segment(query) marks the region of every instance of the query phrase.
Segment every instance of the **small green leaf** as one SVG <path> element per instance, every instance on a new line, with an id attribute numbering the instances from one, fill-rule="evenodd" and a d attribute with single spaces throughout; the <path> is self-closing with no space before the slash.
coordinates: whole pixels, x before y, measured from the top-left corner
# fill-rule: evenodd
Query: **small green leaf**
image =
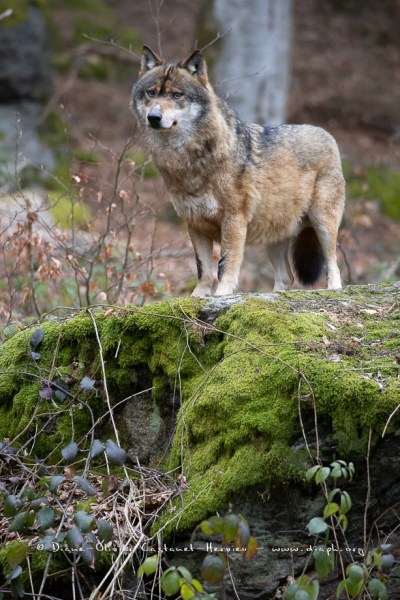
<path id="1" fill-rule="evenodd" d="M 66 538 L 65 538 L 69 549 L 73 550 L 78 551 L 82 550 L 83 546 L 84 539 L 81 530 L 77 527 L 73 527 L 67 531 Z"/>
<path id="2" fill-rule="evenodd" d="M 331 473 L 331 477 L 335 479 L 338 479 L 342 474 L 342 469 L 340 466 L 336 466 L 332 469 Z"/>
<path id="3" fill-rule="evenodd" d="M 308 591 L 310 598 L 310 600 L 317 600 L 318 598 L 320 588 L 318 580 L 314 580 L 309 583 L 308 587 Z"/>
<path id="4" fill-rule="evenodd" d="M 225 540 L 228 544 L 233 541 L 236 537 L 238 533 L 239 525 L 239 521 L 238 516 L 232 513 L 229 513 L 223 517 L 223 533 Z"/>
<path id="5" fill-rule="evenodd" d="M 155 573 L 157 569 L 158 565 L 158 559 L 157 555 L 153 555 L 151 556 L 146 558 L 145 560 L 140 566 L 137 573 L 139 577 L 143 577 L 144 573 L 146 575 L 150 575 Z"/>
<path id="6" fill-rule="evenodd" d="M 285 596 L 285 600 L 294 600 L 296 592 L 300 589 L 299 586 L 300 585 L 296 582 L 295 582 L 291 584 L 287 588 Z"/>
<path id="7" fill-rule="evenodd" d="M 362 566 L 358 564 L 352 564 L 347 567 L 346 572 L 347 575 L 349 579 L 353 582 L 358 582 L 364 580 L 365 576 L 365 572 Z"/>
<path id="8" fill-rule="evenodd" d="M 69 392 L 69 387 L 67 383 L 66 383 L 61 380 L 57 380 L 53 382 L 53 383 L 55 390 L 54 394 L 56 399 L 60 402 L 63 402 L 67 396 L 68 390 Z"/>
<path id="9" fill-rule="evenodd" d="M 336 495 L 341 493 L 341 492 L 340 488 L 336 488 L 332 490 L 331 491 L 328 495 L 328 499 L 327 497 L 329 503 L 333 501 L 333 500 Z"/>
<path id="10" fill-rule="evenodd" d="M 321 484 L 322 483 L 329 477 L 330 473 L 330 468 L 328 467 L 323 467 L 319 469 L 315 477 L 315 480 L 317 484 Z"/>
<path id="11" fill-rule="evenodd" d="M 225 568 L 223 563 L 221 559 L 217 556 L 210 554 L 205 557 L 202 564 L 201 569 L 201 574 L 203 579 L 209 583 L 216 585 L 222 583 L 225 573 Z"/>
<path id="12" fill-rule="evenodd" d="M 44 531 L 49 528 L 53 526 L 55 518 L 55 514 L 54 510 L 50 507 L 45 507 L 41 509 L 36 513 L 36 521 L 39 527 L 40 531 Z"/>
<path id="13" fill-rule="evenodd" d="M 328 575 L 334 568 L 334 557 L 333 553 L 328 551 L 327 547 L 321 545 L 314 549 L 313 556 L 315 562 L 315 566 L 318 576 L 322 578 Z"/>
<path id="14" fill-rule="evenodd" d="M 161 586 L 164 592 L 167 596 L 171 596 L 176 594 L 179 590 L 181 585 L 181 579 L 176 569 L 169 569 L 162 575 L 161 580 Z"/>
<path id="15" fill-rule="evenodd" d="M 199 592 L 203 592 L 203 587 L 201 583 L 196 579 L 192 579 L 191 584 L 195 589 L 195 590 Z"/>
<path id="16" fill-rule="evenodd" d="M 246 548 L 250 540 L 250 530 L 246 522 L 239 518 L 239 526 L 238 533 L 236 537 L 236 547 L 242 548 L 242 549 Z"/>
<path id="17" fill-rule="evenodd" d="M 31 347 L 35 350 L 40 344 L 42 341 L 44 337 L 44 329 L 42 328 L 37 329 L 32 335 L 30 339 L 30 343 Z"/>
<path id="18" fill-rule="evenodd" d="M 374 551 L 372 557 L 373 555 L 373 559 L 375 566 L 379 569 L 381 569 L 382 563 L 382 556 L 381 552 L 377 551 Z"/>
<path id="19" fill-rule="evenodd" d="M 91 445 L 90 450 L 90 458 L 95 458 L 102 454 L 103 453 L 105 449 L 105 444 L 100 441 L 101 440 L 95 439 Z"/>
<path id="20" fill-rule="evenodd" d="M 190 584 L 193 578 L 189 570 L 186 568 L 182 566 L 179 566 L 177 569 L 179 573 L 184 580 Z"/>
<path id="21" fill-rule="evenodd" d="M 342 580 L 339 584 L 336 591 L 336 598 L 339 599 L 343 592 L 344 591 L 346 590 L 346 580 Z"/>
<path id="22" fill-rule="evenodd" d="M 49 505 L 49 502 L 46 497 L 38 497 L 40 498 L 36 498 L 32 501 L 30 506 L 33 511 L 37 512 L 45 506 Z"/>
<path id="23" fill-rule="evenodd" d="M 7 561 L 11 569 L 15 569 L 19 565 L 25 560 L 28 553 L 28 543 L 26 542 L 13 541 L 12 543 L 8 544 L 5 549 Z"/>
<path id="24" fill-rule="evenodd" d="M 368 591 L 373 600 L 388 600 L 388 594 L 387 589 L 383 582 L 378 579 L 373 579 L 369 580 L 368 587 Z"/>
<path id="25" fill-rule="evenodd" d="M 187 584 L 183 583 L 180 589 L 180 593 L 183 600 L 192 600 L 195 596 L 196 594 L 194 589 Z"/>
<path id="26" fill-rule="evenodd" d="M 55 476 L 51 477 L 48 483 L 49 490 L 54 494 L 57 490 L 58 486 L 66 479 L 64 476 L 58 475 L 60 476 Z"/>
<path id="27" fill-rule="evenodd" d="M 340 515 L 343 515 L 347 513 L 351 508 L 352 507 L 352 503 L 350 495 L 345 491 L 344 490 L 341 494 L 340 511 Z"/>
<path id="28" fill-rule="evenodd" d="M 112 440 L 108 439 L 105 445 L 105 452 L 110 463 L 116 465 L 121 466 L 125 463 L 127 456 L 125 451 Z"/>
<path id="29" fill-rule="evenodd" d="M 208 522 L 213 531 L 213 533 L 221 533 L 223 532 L 224 524 L 224 518 L 219 516 L 213 516 L 208 519 Z"/>
<path id="30" fill-rule="evenodd" d="M 244 559 L 248 560 L 256 556 L 258 549 L 258 545 L 257 541 L 254 537 L 250 537 L 249 541 L 248 542 L 246 550 L 244 554 Z"/>
<path id="31" fill-rule="evenodd" d="M 38 541 L 37 546 L 38 548 L 40 545 L 40 549 L 46 551 L 51 552 L 54 548 L 54 544 L 56 544 L 56 536 L 52 534 L 48 534 L 50 535 L 46 535 Z"/>
<path id="32" fill-rule="evenodd" d="M 348 519 L 346 515 L 341 515 L 338 521 L 338 524 L 342 526 L 343 531 L 347 531 L 346 530 L 348 526 Z"/>
<path id="33" fill-rule="evenodd" d="M 306 480 L 308 481 L 312 480 L 317 472 L 320 468 L 320 466 L 319 465 L 315 465 L 307 470 L 305 474 Z M 293 583 L 292 585 L 294 585 Z"/>
<path id="34" fill-rule="evenodd" d="M 73 441 L 72 441 L 60 451 L 65 461 L 68 462 L 72 461 L 74 459 L 78 452 L 78 445 Z"/>
<path id="35" fill-rule="evenodd" d="M 385 554 L 383 555 L 382 556 L 382 562 L 381 567 L 382 571 L 386 572 L 391 570 L 393 567 L 395 563 L 395 557 L 391 554 Z"/>
<path id="36" fill-rule="evenodd" d="M 294 596 L 294 600 L 311 600 L 309 595 L 307 591 L 302 589 L 298 589 L 300 590 L 297 590 Z"/>
<path id="37" fill-rule="evenodd" d="M 97 494 L 96 490 L 94 488 L 87 479 L 81 476 L 76 475 L 72 478 L 79 486 L 84 492 L 90 496 L 96 496 Z"/>
<path id="38" fill-rule="evenodd" d="M 20 508 L 22 507 L 23 503 L 21 500 L 14 495 L 8 495 L 5 500 L 3 509 L 4 515 L 4 516 L 9 517 L 15 516 Z"/>
<path id="39" fill-rule="evenodd" d="M 339 511 L 339 506 L 337 503 L 331 502 L 324 507 L 323 515 L 324 519 L 326 519 L 335 514 Z"/>
<path id="40" fill-rule="evenodd" d="M 19 565 L 17 565 L 11 572 L 6 575 L 6 581 L 8 582 L 14 580 L 19 577 L 22 573 L 23 571 L 21 566 Z"/>
<path id="41" fill-rule="evenodd" d="M 86 544 L 84 544 L 81 554 L 82 561 L 87 565 L 93 568 L 94 568 L 95 564 L 96 554 L 94 548 Z"/>
<path id="42" fill-rule="evenodd" d="M 361 592 L 364 587 L 364 580 L 357 581 L 346 578 L 339 585 L 337 589 L 337 599 L 345 589 L 349 597 L 353 598 L 357 597 Z"/>
<path id="43" fill-rule="evenodd" d="M 94 380 L 87 376 L 86 376 L 81 380 L 80 384 L 80 388 L 83 390 L 87 391 L 93 389 L 96 382 Z"/>
<path id="44" fill-rule="evenodd" d="M 28 522 L 29 512 L 25 511 L 22 511 L 15 516 L 9 527 L 9 531 L 21 532 L 22 531 L 28 527 Z"/>
<path id="45" fill-rule="evenodd" d="M 112 540 L 113 534 L 113 528 L 111 524 L 105 520 L 103 519 L 99 519 L 101 520 L 96 520 L 96 523 L 98 531 L 97 533 L 98 537 L 102 542 L 107 543 Z"/>
<path id="46" fill-rule="evenodd" d="M 344 580 L 346 581 L 346 589 L 350 596 L 354 598 L 358 596 L 361 592 L 364 587 L 364 582 L 363 580 L 357 581 L 348 578 L 348 579 Z"/>
<path id="47" fill-rule="evenodd" d="M 328 528 L 328 527 L 327 523 L 321 518 L 319 517 L 315 517 L 311 519 L 307 525 L 308 532 L 312 535 L 318 535 L 325 532 Z"/>
<path id="48" fill-rule="evenodd" d="M 207 520 L 203 520 L 200 524 L 200 528 L 203 534 L 208 535 L 206 536 L 211 536 L 214 532 L 209 521 Z"/>
<path id="49" fill-rule="evenodd" d="M 90 531 L 95 528 L 96 524 L 95 519 L 93 515 L 89 515 L 85 510 L 80 510 L 75 513 L 74 518 L 75 523 L 80 529 L 84 534 Z"/>

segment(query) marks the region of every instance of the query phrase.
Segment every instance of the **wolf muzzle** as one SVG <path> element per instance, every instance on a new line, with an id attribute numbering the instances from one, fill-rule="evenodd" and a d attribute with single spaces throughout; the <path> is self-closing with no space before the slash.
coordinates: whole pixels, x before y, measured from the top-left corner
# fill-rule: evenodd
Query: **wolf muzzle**
<path id="1" fill-rule="evenodd" d="M 155 106 L 155 107 L 151 109 L 147 116 L 147 118 L 148 122 L 151 127 L 156 129 L 160 128 L 161 124 L 162 116 L 161 110 L 159 106 Z"/>

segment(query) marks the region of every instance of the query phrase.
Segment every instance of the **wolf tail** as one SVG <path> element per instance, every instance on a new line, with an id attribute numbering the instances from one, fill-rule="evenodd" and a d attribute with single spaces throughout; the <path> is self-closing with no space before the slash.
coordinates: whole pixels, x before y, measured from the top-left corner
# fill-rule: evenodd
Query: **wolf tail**
<path id="1" fill-rule="evenodd" d="M 300 282 L 305 285 L 312 285 L 318 280 L 322 273 L 325 261 L 321 246 L 313 228 L 308 226 L 303 229 L 296 238 L 292 247 L 292 256 L 294 269 Z"/>

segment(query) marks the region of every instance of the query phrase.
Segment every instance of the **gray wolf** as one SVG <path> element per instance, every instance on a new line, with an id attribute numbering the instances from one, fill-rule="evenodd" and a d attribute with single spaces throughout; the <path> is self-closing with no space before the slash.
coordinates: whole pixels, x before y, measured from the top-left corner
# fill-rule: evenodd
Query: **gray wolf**
<path id="1" fill-rule="evenodd" d="M 326 264 L 328 288 L 341 288 L 341 279 L 336 257 L 336 242 L 345 202 L 345 187 L 338 147 L 332 136 L 323 129 L 308 125 L 283 125 L 268 127 L 243 122 L 214 91 L 208 80 L 206 63 L 200 51 L 195 51 L 188 59 L 178 62 L 168 62 L 144 45 L 139 78 L 133 88 L 130 107 L 143 131 L 148 149 L 172 196 L 172 202 L 178 214 L 186 219 L 197 262 L 198 282 L 192 295 L 202 297 L 212 294 L 214 282 L 212 267 L 213 242 L 220 243 L 221 250 L 218 266 L 218 278 L 215 295 L 232 294 L 236 287 L 246 243 L 264 242 L 275 272 L 274 290 L 290 289 L 294 280 L 292 268 L 301 283 L 308 286 L 317 282 Z"/>

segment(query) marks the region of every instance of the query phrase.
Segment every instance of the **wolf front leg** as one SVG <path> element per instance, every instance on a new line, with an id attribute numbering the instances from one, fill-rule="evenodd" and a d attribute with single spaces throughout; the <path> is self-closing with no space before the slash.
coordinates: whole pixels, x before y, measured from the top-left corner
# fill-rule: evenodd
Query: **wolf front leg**
<path id="1" fill-rule="evenodd" d="M 232 294 L 236 288 L 238 283 L 239 273 L 243 257 L 247 233 L 247 223 L 243 215 L 239 214 L 231 215 L 223 221 L 221 228 L 221 253 L 218 265 L 218 284 L 214 295 L 218 296 Z"/>
<path id="2" fill-rule="evenodd" d="M 199 297 L 205 297 L 211 295 L 213 282 L 212 263 L 213 241 L 200 233 L 196 230 L 189 226 L 189 233 L 196 256 L 196 260 L 198 277 L 198 282 L 192 293 L 192 296 Z"/>

